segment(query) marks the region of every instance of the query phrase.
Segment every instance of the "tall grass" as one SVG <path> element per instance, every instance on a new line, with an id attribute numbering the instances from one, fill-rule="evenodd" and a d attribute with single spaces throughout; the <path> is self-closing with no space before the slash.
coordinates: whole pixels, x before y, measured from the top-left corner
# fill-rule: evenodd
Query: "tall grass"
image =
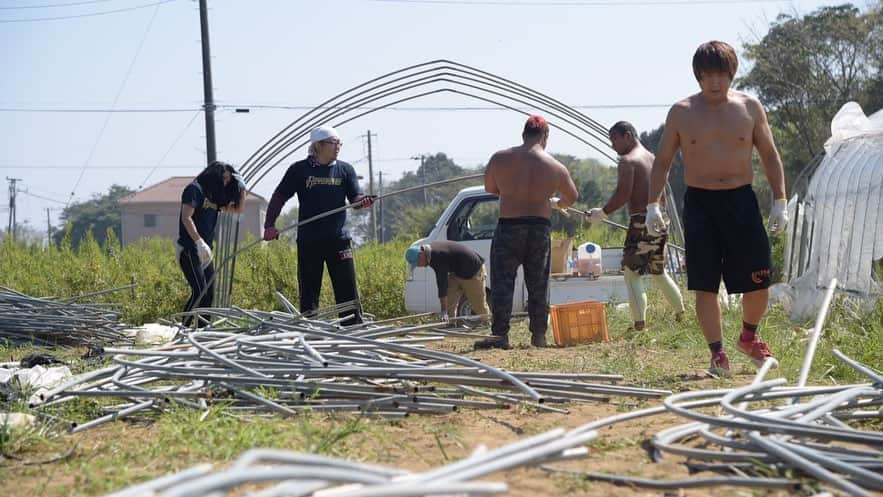
<path id="1" fill-rule="evenodd" d="M 0 245 L 0 285 L 37 297 L 68 297 L 137 283 L 135 289 L 99 296 L 97 300 L 119 304 L 124 320 L 134 324 L 154 321 L 181 310 L 189 296 L 190 290 L 174 258 L 173 242 L 169 239 L 154 238 L 141 240 L 123 248 L 114 233 L 110 230 L 102 247 L 88 234 L 75 250 L 67 239 L 57 246 L 46 247 L 5 238 Z M 279 291 L 296 304 L 298 300 L 296 246 L 281 242 L 259 244 L 237 256 L 234 282 L 233 303 L 244 308 L 283 309 L 273 292 Z M 357 278 L 363 308 L 381 319 L 405 314 L 403 298 L 405 265 L 403 254 L 410 241 L 398 239 L 384 244 L 370 243 L 355 250 Z M 334 301 L 331 285 L 326 272 L 320 305 L 331 305 Z"/>

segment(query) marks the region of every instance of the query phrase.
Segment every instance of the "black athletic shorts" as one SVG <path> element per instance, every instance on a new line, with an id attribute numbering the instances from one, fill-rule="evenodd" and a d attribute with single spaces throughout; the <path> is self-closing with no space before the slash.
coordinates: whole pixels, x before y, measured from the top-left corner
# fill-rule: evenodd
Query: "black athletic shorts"
<path id="1" fill-rule="evenodd" d="M 732 294 L 751 292 L 769 287 L 771 274 L 771 249 L 755 194 L 749 184 L 732 190 L 710 190 L 688 187 L 684 199 L 684 211 L 686 262 L 689 289 L 718 293 L 721 276 L 724 281 L 727 291 Z"/>

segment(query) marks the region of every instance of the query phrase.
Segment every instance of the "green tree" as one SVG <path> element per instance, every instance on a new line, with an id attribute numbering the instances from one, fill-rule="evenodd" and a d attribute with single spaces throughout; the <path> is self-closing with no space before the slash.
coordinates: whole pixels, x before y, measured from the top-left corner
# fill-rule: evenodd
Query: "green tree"
<path id="1" fill-rule="evenodd" d="M 429 220 L 425 213 L 437 210 L 439 214 L 459 190 L 466 187 L 482 184 L 480 179 L 470 181 L 456 182 L 424 189 L 415 187 L 428 183 L 461 176 L 483 172 L 483 167 L 471 169 L 461 167 L 443 153 L 439 153 L 432 155 L 424 155 L 419 168 L 415 171 L 408 171 L 397 181 L 383 185 L 383 194 L 413 188 L 413 190 L 381 199 L 382 219 L 378 219 L 378 230 L 382 224 L 385 241 L 389 240 L 401 233 L 417 233 L 424 234 L 430 230 L 438 218 Z M 353 222 L 369 222 L 369 217 L 361 213 L 357 216 L 353 216 Z"/>
<path id="2" fill-rule="evenodd" d="M 883 23 L 883 2 L 879 2 L 865 14 L 851 4 L 825 7 L 802 17 L 783 14 L 778 17 L 765 35 L 754 43 L 746 44 L 743 58 L 751 65 L 749 72 L 736 81 L 737 88 L 754 91 L 768 109 L 770 121 L 786 169 L 786 180 L 788 185 L 822 148 L 830 133 L 830 121 L 843 104 L 849 101 L 857 101 L 869 115 L 883 105 Z"/>
<path id="3" fill-rule="evenodd" d="M 100 245 L 104 245 L 107 230 L 111 229 L 115 232 L 117 239 L 121 238 L 121 220 L 118 202 L 121 198 L 133 193 L 135 191 L 125 186 L 112 185 L 106 195 L 95 194 L 91 200 L 80 203 L 74 203 L 64 208 L 60 218 L 66 229 L 56 231 L 54 237 L 55 243 L 60 243 L 67 233 L 73 247 L 77 248 L 82 240 L 90 230 L 95 241 Z"/>
<path id="4" fill-rule="evenodd" d="M 617 168 L 594 159 L 578 159 L 572 156 L 555 154 L 555 158 L 567 168 L 577 188 L 579 196 L 575 207 L 582 210 L 586 210 L 604 205 L 616 189 L 617 183 Z M 565 233 L 570 236 L 574 236 L 578 232 L 586 228 L 588 224 L 584 217 L 577 215 L 572 215 L 566 218 L 554 212 L 552 219 L 554 229 Z M 625 210 L 621 209 L 612 215 L 611 220 L 621 223 L 625 223 L 628 217 Z"/>

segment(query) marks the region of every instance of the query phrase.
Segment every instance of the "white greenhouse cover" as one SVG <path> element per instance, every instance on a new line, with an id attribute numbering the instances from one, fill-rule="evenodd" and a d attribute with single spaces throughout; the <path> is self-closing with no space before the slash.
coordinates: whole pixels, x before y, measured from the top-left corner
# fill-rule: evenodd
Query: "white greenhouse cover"
<path id="1" fill-rule="evenodd" d="M 810 181 L 805 198 L 788 202 L 792 216 L 788 236 L 792 242 L 786 251 L 792 290 L 792 318 L 805 319 L 816 314 L 826 288 L 833 277 L 838 279 L 838 288 L 858 297 L 874 300 L 880 296 L 883 283 L 874 276 L 875 266 L 883 257 L 883 224 L 880 219 L 883 206 L 883 109 L 868 117 L 856 102 L 849 102 L 842 107 L 832 120 L 831 136 L 825 144 L 825 155 Z"/>

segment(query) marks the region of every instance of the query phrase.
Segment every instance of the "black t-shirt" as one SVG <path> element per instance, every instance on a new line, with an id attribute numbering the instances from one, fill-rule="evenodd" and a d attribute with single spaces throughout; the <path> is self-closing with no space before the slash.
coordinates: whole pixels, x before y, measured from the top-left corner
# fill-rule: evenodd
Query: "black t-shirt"
<path id="1" fill-rule="evenodd" d="M 291 165 L 275 191 L 287 200 L 297 193 L 299 203 L 298 222 L 330 210 L 344 206 L 348 199 L 351 203 L 355 197 L 362 194 L 354 167 L 347 162 L 336 161 L 328 165 L 320 165 L 312 156 Z M 297 227 L 297 242 L 304 242 L 324 240 L 349 240 L 349 232 L 345 229 L 346 219 L 346 210 Z"/>
<path id="2" fill-rule="evenodd" d="M 430 255 L 429 266 L 435 271 L 438 288 L 438 297 L 447 296 L 448 286 L 448 275 L 452 273 L 463 279 L 474 278 L 479 271 L 484 261 L 478 253 L 464 245 L 452 241 L 440 240 L 430 243 Z"/>
<path id="3" fill-rule="evenodd" d="M 201 237 L 209 246 L 213 246 L 213 240 L 218 214 L 218 207 L 210 201 L 205 195 L 199 182 L 195 180 L 186 186 L 183 192 L 181 201 L 182 205 L 189 205 L 195 209 L 192 217 L 198 233 Z M 179 244 L 186 249 L 195 249 L 195 244 L 186 230 L 182 221 L 181 215 L 179 212 Z"/>

